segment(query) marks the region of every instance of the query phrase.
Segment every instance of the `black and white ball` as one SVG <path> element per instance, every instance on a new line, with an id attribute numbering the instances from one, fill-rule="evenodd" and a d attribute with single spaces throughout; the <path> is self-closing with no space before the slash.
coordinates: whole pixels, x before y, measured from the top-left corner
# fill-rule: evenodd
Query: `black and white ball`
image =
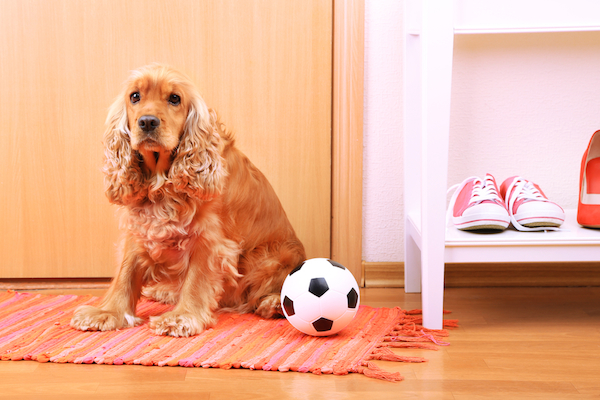
<path id="1" fill-rule="evenodd" d="M 360 299 L 359 287 L 351 272 L 339 263 L 325 258 L 313 258 L 305 261 L 291 272 L 285 279 L 281 293 L 282 308 L 286 318 L 295 328 L 308 335 L 319 336 L 331 335 L 340 331 L 350 323 L 358 310 Z"/>

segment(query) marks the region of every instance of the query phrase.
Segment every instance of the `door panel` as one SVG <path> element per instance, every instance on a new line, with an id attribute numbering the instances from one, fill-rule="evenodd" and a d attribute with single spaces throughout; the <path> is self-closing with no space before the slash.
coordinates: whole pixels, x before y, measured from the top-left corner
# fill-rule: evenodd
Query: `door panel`
<path id="1" fill-rule="evenodd" d="M 130 70 L 154 61 L 170 64 L 188 74 L 228 128 L 234 132 L 239 146 L 271 181 L 310 257 L 328 257 L 330 249 L 331 175 L 331 105 L 332 1 L 228 0 L 200 1 L 38 0 L 0 1 L 0 139 L 0 224 L 2 228 L 0 277 L 99 277 L 112 275 L 116 264 L 115 245 L 119 236 L 115 211 L 103 195 L 102 158 L 102 138 L 107 109 Z"/>

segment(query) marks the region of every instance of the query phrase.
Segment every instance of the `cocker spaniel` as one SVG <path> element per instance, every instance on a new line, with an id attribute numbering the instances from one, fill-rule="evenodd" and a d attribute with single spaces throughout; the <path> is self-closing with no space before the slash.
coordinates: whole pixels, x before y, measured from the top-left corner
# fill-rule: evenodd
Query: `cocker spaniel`
<path id="1" fill-rule="evenodd" d="M 214 324 L 219 309 L 256 313 L 266 318 L 280 313 L 280 291 L 286 275 L 306 258 L 304 248 L 295 233 L 273 189 L 265 177 L 235 145 L 233 136 L 225 130 L 188 78 L 167 66 L 152 64 L 133 71 L 126 83 L 124 90 L 110 107 L 105 135 L 105 162 L 104 166 L 106 194 L 110 202 L 122 206 L 120 220 L 125 236 L 122 246 L 123 258 L 109 289 L 98 307 L 82 306 L 75 311 L 70 326 L 82 330 L 113 330 L 138 325 L 143 321 L 135 315 L 136 305 L 141 295 L 166 303 L 174 304 L 173 310 L 150 318 L 149 325 L 158 335 L 193 336 Z"/>

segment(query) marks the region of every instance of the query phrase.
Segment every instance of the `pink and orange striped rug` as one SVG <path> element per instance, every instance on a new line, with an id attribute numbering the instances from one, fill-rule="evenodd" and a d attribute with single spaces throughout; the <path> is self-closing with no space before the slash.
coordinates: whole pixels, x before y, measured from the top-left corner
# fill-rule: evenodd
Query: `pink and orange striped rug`
<path id="1" fill-rule="evenodd" d="M 294 371 L 318 374 L 335 374 L 362 373 L 366 376 L 398 382 L 404 378 L 397 372 L 385 372 L 371 361 L 382 360 L 405 362 L 424 362 L 424 358 L 406 357 L 393 352 L 390 348 L 422 348 L 436 350 L 439 345 L 448 345 L 445 341 L 449 333 L 445 330 L 428 330 L 420 326 L 421 320 L 418 310 L 408 312 L 398 308 L 376 308 L 361 306 L 355 318 L 349 326 L 336 335 L 328 337 L 311 337 L 298 332 L 284 319 L 264 319 L 252 314 L 221 314 L 217 326 L 193 337 L 181 338 L 157 336 L 145 325 L 112 332 L 82 332 L 73 329 L 68 325 L 74 309 L 83 304 L 95 304 L 100 299 L 91 296 L 53 295 L 7 291 L 0 294 L 0 356 L 2 360 L 35 360 L 39 362 L 105 364 L 132 364 L 169 366 L 260 369 L 270 371 Z M 171 307 L 143 299 L 138 305 L 137 314 L 146 320 L 149 316 L 161 314 Z M 456 327 L 456 321 L 446 320 L 445 327 Z"/>

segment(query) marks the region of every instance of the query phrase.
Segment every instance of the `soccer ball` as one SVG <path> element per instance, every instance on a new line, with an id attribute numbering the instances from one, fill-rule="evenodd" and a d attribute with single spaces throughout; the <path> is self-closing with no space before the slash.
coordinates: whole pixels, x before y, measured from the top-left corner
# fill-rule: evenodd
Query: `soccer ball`
<path id="1" fill-rule="evenodd" d="M 337 262 L 324 258 L 313 258 L 305 261 L 293 270 L 286 278 L 282 287 L 281 296 L 282 309 L 286 318 L 295 328 L 308 335 L 319 336 L 331 335 L 340 331 L 350 323 L 358 310 L 360 298 L 359 288 L 351 272 Z"/>

